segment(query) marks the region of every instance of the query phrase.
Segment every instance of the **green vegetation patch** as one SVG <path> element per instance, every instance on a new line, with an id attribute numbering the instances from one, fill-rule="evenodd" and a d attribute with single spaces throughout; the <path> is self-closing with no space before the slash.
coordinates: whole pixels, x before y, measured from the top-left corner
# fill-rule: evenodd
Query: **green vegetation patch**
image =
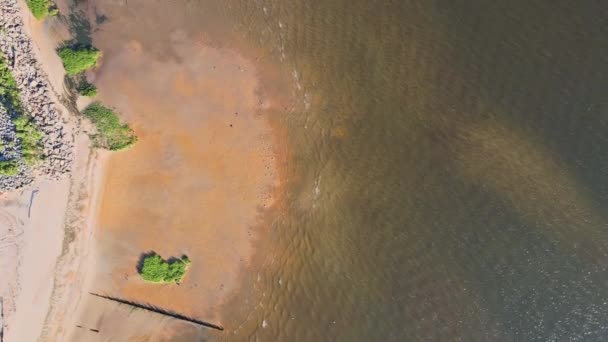
<path id="1" fill-rule="evenodd" d="M 21 112 L 21 106 L 19 98 L 19 91 L 15 80 L 10 69 L 9 69 L 3 56 L 0 53 L 0 103 L 6 107 L 7 109 L 11 109 L 16 112 Z"/>
<path id="2" fill-rule="evenodd" d="M 182 258 L 168 261 L 163 260 L 161 256 L 155 253 L 151 253 L 143 258 L 143 262 L 139 271 L 142 278 L 147 281 L 154 282 L 180 282 L 184 276 L 187 268 L 191 262 L 187 256 L 182 256 Z"/>
<path id="3" fill-rule="evenodd" d="M 18 174 L 19 168 L 18 163 L 14 160 L 3 160 L 1 161 L 0 162 L 0 175 L 7 176 L 14 176 Z"/>
<path id="4" fill-rule="evenodd" d="M 74 46 L 66 46 L 58 50 L 58 54 L 62 60 L 65 69 L 68 75 L 75 75 L 95 66 L 97 61 L 101 54 L 100 51 L 90 47 Z"/>
<path id="5" fill-rule="evenodd" d="M 21 143 L 22 149 L 22 155 L 24 160 L 28 165 L 32 165 L 43 159 L 43 147 L 42 142 L 43 134 L 33 122 L 23 115 L 13 120 L 16 130 L 16 135 Z"/>
<path id="6" fill-rule="evenodd" d="M 43 19 L 50 15 L 57 15 L 58 11 L 55 5 L 51 1 L 47 0 L 26 0 L 27 5 L 32 13 L 36 19 Z"/>
<path id="7" fill-rule="evenodd" d="M 76 89 L 80 95 L 89 97 L 93 97 L 97 95 L 97 88 L 92 84 L 85 80 L 87 79 L 82 79 L 77 86 Z"/>
<path id="8" fill-rule="evenodd" d="M 131 128 L 125 124 L 121 124 L 118 115 L 112 110 L 96 102 L 88 106 L 82 113 L 91 120 L 96 127 L 98 132 L 93 138 L 97 146 L 111 150 L 119 150 L 130 146 L 136 142 L 137 138 Z"/>

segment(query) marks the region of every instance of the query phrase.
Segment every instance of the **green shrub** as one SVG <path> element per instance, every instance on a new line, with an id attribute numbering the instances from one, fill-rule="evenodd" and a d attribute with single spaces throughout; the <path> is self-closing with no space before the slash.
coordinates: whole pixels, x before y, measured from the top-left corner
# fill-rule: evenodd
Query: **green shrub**
<path id="1" fill-rule="evenodd" d="M 0 101 L 7 109 L 11 109 L 17 112 L 21 112 L 21 105 L 19 99 L 19 91 L 15 80 L 5 60 L 0 53 Z"/>
<path id="2" fill-rule="evenodd" d="M 169 262 L 163 260 L 161 256 L 155 253 L 152 253 L 144 258 L 140 273 L 140 274 L 144 280 L 152 282 L 174 282 L 178 283 L 183 277 L 189 264 L 191 263 L 187 256 L 184 256 L 180 259 L 176 259 Z"/>
<path id="3" fill-rule="evenodd" d="M 26 0 L 27 5 L 32 13 L 36 19 L 42 19 L 50 15 L 56 15 L 58 11 L 52 2 L 48 0 Z"/>
<path id="4" fill-rule="evenodd" d="M 13 176 L 18 174 L 19 168 L 17 162 L 13 160 L 3 160 L 1 161 L 0 162 L 0 175 L 9 176 Z"/>
<path id="5" fill-rule="evenodd" d="M 118 116 L 110 109 L 96 102 L 88 106 L 83 112 L 84 115 L 90 119 L 97 128 L 98 134 L 93 136 L 95 142 L 97 146 L 111 150 L 119 150 L 130 146 L 135 143 L 137 139 L 132 129 L 127 124 L 121 124 Z"/>
<path id="6" fill-rule="evenodd" d="M 93 97 L 97 95 L 97 88 L 92 84 L 86 81 L 86 79 L 82 79 L 84 80 L 81 80 L 76 88 L 76 89 L 80 95 L 89 97 Z"/>
<path id="7" fill-rule="evenodd" d="M 43 149 L 42 142 L 43 134 L 33 122 L 24 116 L 21 116 L 13 120 L 16 130 L 16 136 L 21 143 L 22 149 L 22 155 L 24 160 L 28 165 L 32 165 L 43 158 Z"/>
<path id="8" fill-rule="evenodd" d="M 75 75 L 95 66 L 97 61 L 101 54 L 101 52 L 93 48 L 85 47 L 66 47 L 68 46 L 58 49 L 58 53 L 62 61 L 65 69 L 68 75 Z"/>

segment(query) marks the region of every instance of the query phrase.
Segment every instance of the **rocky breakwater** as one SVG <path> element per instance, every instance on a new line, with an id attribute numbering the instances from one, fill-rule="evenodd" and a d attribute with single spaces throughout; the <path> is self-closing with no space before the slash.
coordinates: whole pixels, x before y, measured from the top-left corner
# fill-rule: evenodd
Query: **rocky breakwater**
<path id="1" fill-rule="evenodd" d="M 17 174 L 6 174 L 0 175 L 0 192 L 18 188 L 31 182 L 38 177 L 57 179 L 71 170 L 74 154 L 73 150 L 74 140 L 69 118 L 61 113 L 59 104 L 54 101 L 55 96 L 47 77 L 35 57 L 32 41 L 25 31 L 23 19 L 21 17 L 19 5 L 16 0 L 1 0 L 0 5 L 0 55 L 4 60 L 14 79 L 18 90 L 20 108 L 16 108 L 6 105 L 6 98 L 1 98 L 7 94 L 0 93 L 0 160 L 14 160 L 18 168 Z M 40 160 L 34 163 L 28 162 L 24 159 L 24 142 L 27 138 L 20 138 L 16 133 L 15 120 L 20 114 L 30 120 L 42 136 L 39 142 L 42 151 Z"/>

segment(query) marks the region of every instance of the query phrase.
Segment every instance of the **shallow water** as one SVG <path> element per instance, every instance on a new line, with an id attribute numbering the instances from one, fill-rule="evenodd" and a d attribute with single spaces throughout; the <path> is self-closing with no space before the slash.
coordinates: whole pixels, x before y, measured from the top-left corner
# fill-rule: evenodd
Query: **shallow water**
<path id="1" fill-rule="evenodd" d="M 608 6 L 605 2 L 517 1 L 498 3 L 483 1 L 276 1 L 172 2 L 171 9 L 159 1 L 157 14 L 141 18 L 141 29 L 167 15 L 166 35 L 149 36 L 160 51 L 174 30 L 183 26 L 215 45 L 236 45 L 267 52 L 283 76 L 289 78 L 293 102 L 281 113 L 280 123 L 288 129 L 292 155 L 287 170 L 286 206 L 274 222 L 264 249 L 257 249 L 256 262 L 246 272 L 239 291 L 224 309 L 226 332 L 209 338 L 218 340 L 289 341 L 385 341 L 436 340 L 491 341 L 606 340 L 608 311 L 606 283 L 608 184 L 608 154 L 605 150 L 608 112 L 605 90 L 608 85 Z"/>
<path id="2" fill-rule="evenodd" d="M 603 340 L 608 334 L 605 284 L 607 180 L 606 130 L 608 123 L 605 88 L 608 84 L 606 35 L 608 6 L 600 2 L 580 4 L 562 1 L 512 1 L 502 4 L 483 1 L 304 1 L 300 2 L 271 1 L 239 7 L 241 27 L 260 32 L 294 70 L 301 105 L 286 117 L 297 154 L 293 169 L 299 180 L 291 193 L 289 212 L 276 228 L 276 246 L 257 288 L 266 295 L 239 333 L 253 340 L 340 340 L 344 341 L 393 340 Z"/>

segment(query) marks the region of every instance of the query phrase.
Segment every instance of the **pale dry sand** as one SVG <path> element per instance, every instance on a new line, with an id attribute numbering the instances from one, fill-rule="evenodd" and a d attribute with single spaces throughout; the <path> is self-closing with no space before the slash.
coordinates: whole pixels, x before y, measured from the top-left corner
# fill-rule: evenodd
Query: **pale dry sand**
<path id="1" fill-rule="evenodd" d="M 95 177 L 103 166 L 103 162 L 95 162 L 100 158 L 91 154 L 87 136 L 81 135 L 77 145 L 76 168 L 71 178 L 58 181 L 39 180 L 30 186 L 17 192 L 5 194 L 0 203 L 0 234 L 3 238 L 0 247 L 0 264 L 7 273 L 7 281 L 0 284 L 4 307 L 5 341 L 34 341 L 38 340 L 57 341 L 65 340 L 61 334 L 63 327 L 74 315 L 70 314 L 75 308 L 86 288 L 86 271 L 95 266 L 91 242 L 93 230 L 91 217 L 96 188 L 100 189 L 100 177 Z"/>
<path id="2" fill-rule="evenodd" d="M 98 211 L 98 202 L 101 195 L 104 169 L 106 164 L 107 154 L 102 151 L 92 150 L 87 136 L 81 135 L 80 140 L 76 146 L 76 161 L 71 181 L 70 194 L 65 224 L 66 236 L 61 257 L 55 270 L 55 285 L 52 300 L 52 306 L 48 313 L 42 335 L 41 340 L 46 341 L 65 341 L 75 323 L 79 306 L 87 297 L 90 286 L 92 270 L 96 267 L 96 254 L 94 241 L 95 233 L 95 218 Z"/>
<path id="3" fill-rule="evenodd" d="M 2 216 L 15 224 L 7 228 L 22 232 L 18 242 L 19 246 L 16 250 L 17 254 L 14 261 L 18 264 L 16 296 L 14 302 L 14 312 L 6 315 L 6 341 L 35 341 L 39 335 L 49 307 L 49 301 L 53 287 L 55 265 L 60 254 L 63 238 L 63 225 L 67 204 L 69 185 L 68 179 L 59 181 L 43 181 L 16 193 L 8 195 L 1 203 Z"/>

